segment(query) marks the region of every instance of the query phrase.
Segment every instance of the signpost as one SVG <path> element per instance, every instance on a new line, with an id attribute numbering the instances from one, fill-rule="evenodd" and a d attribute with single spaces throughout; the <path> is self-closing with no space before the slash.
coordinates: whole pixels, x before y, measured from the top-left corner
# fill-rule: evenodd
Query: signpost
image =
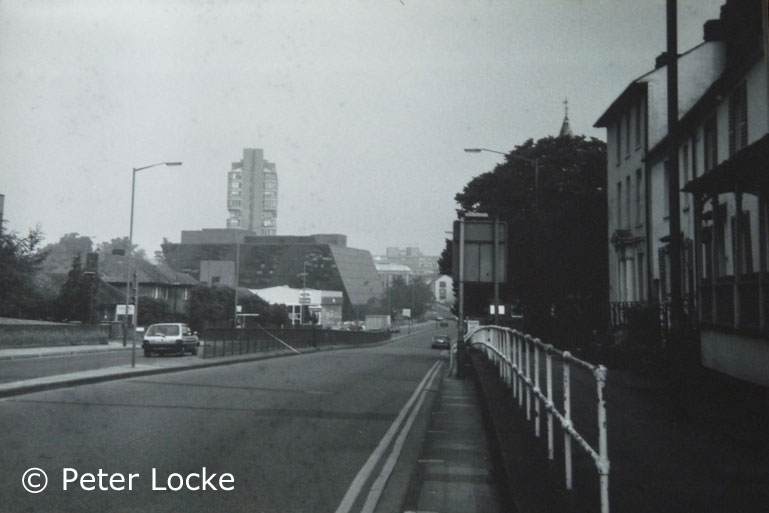
<path id="1" fill-rule="evenodd" d="M 499 309 L 499 283 L 506 281 L 507 255 L 507 223 L 489 219 L 487 214 L 479 213 L 462 212 L 459 219 L 453 223 L 453 279 L 459 284 L 457 360 L 457 378 L 463 378 L 465 357 L 464 350 L 464 283 L 494 283 L 494 322 L 497 323 Z"/>

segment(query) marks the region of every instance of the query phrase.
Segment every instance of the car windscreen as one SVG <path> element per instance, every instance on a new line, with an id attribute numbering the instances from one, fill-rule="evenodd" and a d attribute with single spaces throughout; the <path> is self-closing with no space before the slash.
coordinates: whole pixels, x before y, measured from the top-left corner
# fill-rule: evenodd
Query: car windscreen
<path id="1" fill-rule="evenodd" d="M 175 336 L 179 335 L 180 326 L 174 325 L 154 325 L 149 328 L 146 335 L 149 336 Z"/>

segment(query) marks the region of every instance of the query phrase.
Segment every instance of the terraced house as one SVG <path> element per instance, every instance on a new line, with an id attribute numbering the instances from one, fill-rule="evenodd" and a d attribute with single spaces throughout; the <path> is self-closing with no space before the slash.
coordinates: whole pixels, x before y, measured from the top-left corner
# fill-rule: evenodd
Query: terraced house
<path id="1" fill-rule="evenodd" d="M 769 385 L 769 278 L 767 274 L 769 226 L 767 207 L 769 196 L 769 45 L 767 30 L 769 11 L 767 0 L 729 0 L 722 6 L 719 19 L 708 21 L 704 27 L 704 43 L 679 56 L 679 123 L 675 136 L 680 184 L 680 213 L 682 237 L 682 290 L 687 312 L 699 330 L 701 364 L 724 374 L 765 386 Z M 634 301 L 667 303 L 673 285 L 670 281 L 668 170 L 668 133 L 664 110 L 666 103 L 664 66 L 631 83 L 595 125 L 607 127 L 610 160 L 608 173 L 611 273 L 611 299 L 615 306 Z M 642 130 L 640 144 L 633 130 Z"/>

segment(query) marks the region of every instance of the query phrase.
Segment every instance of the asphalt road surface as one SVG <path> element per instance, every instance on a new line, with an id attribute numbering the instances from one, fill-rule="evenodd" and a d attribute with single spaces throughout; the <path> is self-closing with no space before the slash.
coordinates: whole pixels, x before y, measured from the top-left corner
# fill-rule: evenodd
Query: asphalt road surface
<path id="1" fill-rule="evenodd" d="M 373 510 L 377 489 L 392 460 L 410 427 L 417 426 L 408 438 L 419 437 L 417 416 L 424 416 L 437 383 L 443 378 L 448 362 L 446 352 L 429 349 L 431 330 L 376 347 L 323 352 L 29 394 L 0 401 L 0 458 L 3 468 L 0 478 L 0 511 L 17 512 L 179 512 L 348 512 Z"/>

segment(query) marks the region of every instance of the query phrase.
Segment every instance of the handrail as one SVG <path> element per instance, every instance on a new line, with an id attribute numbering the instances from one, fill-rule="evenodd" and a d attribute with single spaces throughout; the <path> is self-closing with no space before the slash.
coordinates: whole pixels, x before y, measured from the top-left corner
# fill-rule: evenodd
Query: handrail
<path id="1" fill-rule="evenodd" d="M 565 485 L 567 490 L 572 491 L 572 439 L 592 458 L 596 466 L 600 481 L 601 513 L 609 513 L 609 469 L 607 426 L 604 392 L 608 370 L 602 365 L 596 365 L 577 358 L 567 351 L 560 351 L 550 344 L 544 344 L 539 339 L 510 328 L 495 326 L 481 326 L 464 336 L 465 343 L 480 349 L 486 357 L 499 369 L 500 377 L 513 392 L 513 400 L 517 399 L 519 408 L 524 408 L 524 395 L 527 421 L 532 421 L 532 402 L 533 404 L 535 437 L 540 438 L 541 409 L 542 405 L 547 413 L 548 459 L 554 460 L 554 419 L 558 419 L 564 434 L 564 451 Z M 592 373 L 596 381 L 598 438 L 598 447 L 594 448 L 574 427 L 571 415 L 571 368 L 573 364 Z M 553 360 L 554 356 L 562 361 L 563 400 L 563 412 L 559 411 L 553 401 Z M 545 393 L 540 387 L 540 357 L 543 352 L 545 356 Z"/>

